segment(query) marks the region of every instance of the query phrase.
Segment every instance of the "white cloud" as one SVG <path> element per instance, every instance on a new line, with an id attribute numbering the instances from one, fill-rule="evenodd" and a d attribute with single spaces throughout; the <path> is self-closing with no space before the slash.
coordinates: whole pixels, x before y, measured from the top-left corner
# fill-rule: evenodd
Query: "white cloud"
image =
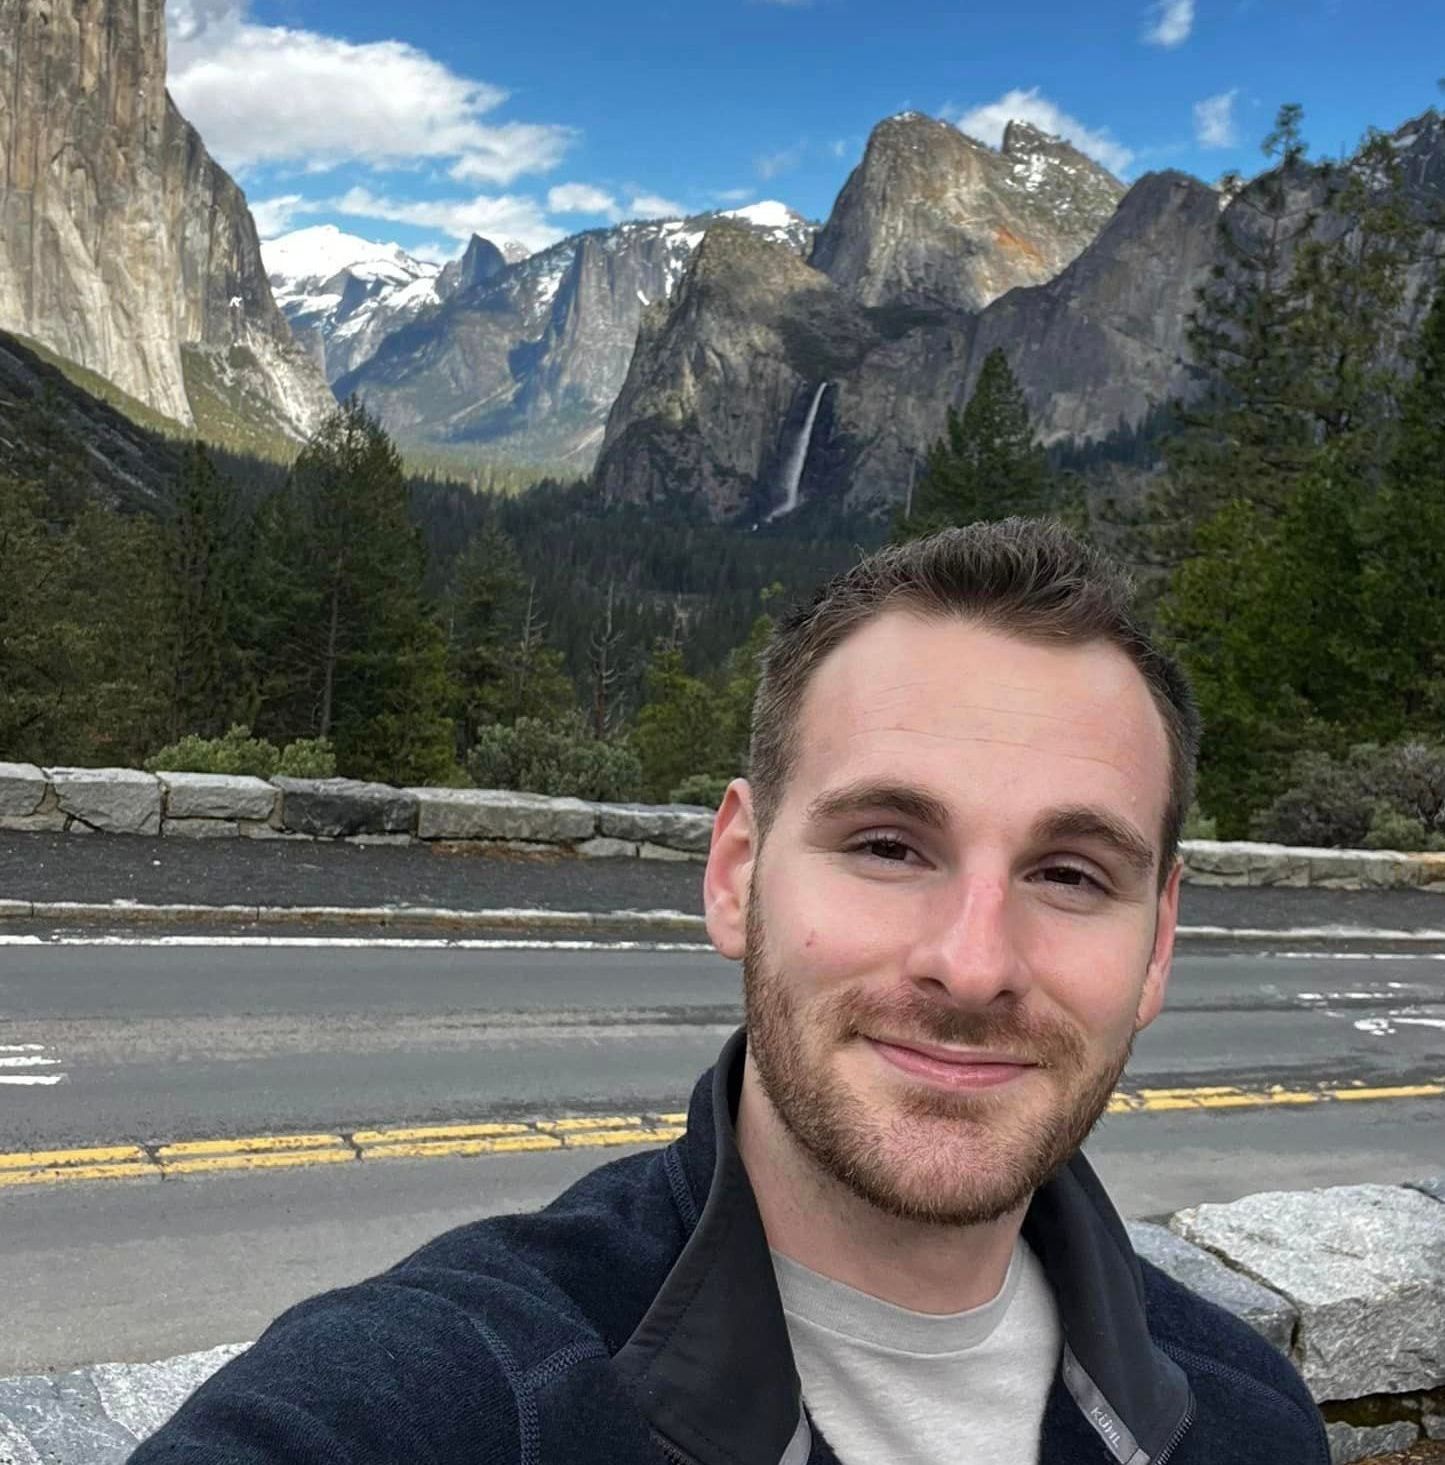
<path id="1" fill-rule="evenodd" d="M 1196 142 L 1207 148 L 1228 148 L 1238 144 L 1238 136 L 1233 115 L 1233 104 L 1239 90 L 1233 90 L 1204 99 L 1194 104 L 1193 111 Z"/>
<path id="2" fill-rule="evenodd" d="M 616 200 L 604 190 L 582 183 L 568 183 L 552 187 L 547 194 L 547 209 L 548 213 L 571 214 L 601 214 L 613 219 L 620 213 Z"/>
<path id="3" fill-rule="evenodd" d="M 446 244 L 439 241 L 429 241 L 406 249 L 406 253 L 423 262 L 439 265 L 444 265 L 459 257 L 460 252 L 454 244 Z"/>
<path id="4" fill-rule="evenodd" d="M 798 142 L 791 146 L 774 153 L 758 157 L 755 161 L 755 168 L 760 178 L 767 180 L 797 168 L 802 162 L 806 148 L 806 142 Z"/>
<path id="5" fill-rule="evenodd" d="M 306 202 L 300 194 L 291 194 L 250 203 L 250 208 L 259 236 L 263 240 L 273 239 L 288 231 L 295 216 L 308 211 Z"/>
<path id="6" fill-rule="evenodd" d="M 248 17 L 248 0 L 173 0 L 168 9 L 170 52 L 168 87 L 181 110 L 198 128 L 210 149 L 224 165 L 239 169 L 266 163 L 290 163 L 312 172 L 352 161 L 379 167 L 405 166 L 423 160 L 448 160 L 453 178 L 506 185 L 519 176 L 555 167 L 575 136 L 570 128 L 551 124 L 517 123 L 490 124 L 482 119 L 507 100 L 504 89 L 462 76 L 420 49 L 400 40 L 357 43 L 307 30 L 257 24 Z"/>
<path id="7" fill-rule="evenodd" d="M 659 195 L 648 193 L 641 193 L 633 196 L 626 211 L 628 217 L 648 219 L 652 218 L 681 217 L 687 215 L 689 210 L 682 204 Z"/>
<path id="8" fill-rule="evenodd" d="M 961 112 L 950 108 L 943 108 L 943 115 L 971 136 L 997 147 L 1001 145 L 1005 127 L 1010 120 L 1027 122 L 1043 131 L 1064 137 L 1082 152 L 1117 174 L 1122 174 L 1135 159 L 1132 150 L 1120 143 L 1105 129 L 1092 129 L 1067 113 L 1034 88 L 1012 89 L 996 100 Z"/>
<path id="9" fill-rule="evenodd" d="M 751 188 L 733 188 L 722 190 L 715 190 L 712 195 L 715 201 L 726 204 L 740 204 L 752 200 L 756 195 L 756 190 Z"/>
<path id="10" fill-rule="evenodd" d="M 1190 36 L 1195 18 L 1195 0 L 1158 0 L 1150 9 L 1151 22 L 1143 37 L 1146 43 L 1172 48 L 1182 44 Z"/>
<path id="11" fill-rule="evenodd" d="M 356 187 L 339 197 L 309 206 L 313 212 L 333 212 L 354 217 L 405 223 L 424 228 L 437 229 L 457 240 L 468 240 L 474 232 L 497 242 L 514 239 L 535 251 L 564 238 L 563 231 L 548 223 L 537 201 L 526 197 L 479 195 L 471 199 L 406 200 L 379 196 L 364 188 Z"/>

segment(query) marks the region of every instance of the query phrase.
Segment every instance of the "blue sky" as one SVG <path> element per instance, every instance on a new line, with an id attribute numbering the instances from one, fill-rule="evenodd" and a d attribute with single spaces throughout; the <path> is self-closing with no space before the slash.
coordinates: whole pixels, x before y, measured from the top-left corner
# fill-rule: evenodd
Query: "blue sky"
<path id="1" fill-rule="evenodd" d="M 779 199 L 811 218 L 824 218 L 877 120 L 908 108 L 943 117 L 994 143 L 1011 114 L 1066 135 L 1129 181 L 1154 168 L 1180 168 L 1211 181 L 1230 168 L 1251 174 L 1263 165 L 1258 145 L 1281 101 L 1301 101 L 1312 152 L 1338 154 L 1373 124 L 1391 128 L 1445 98 L 1445 4 L 1430 0 L 1006 0 L 986 6 L 955 0 L 517 0 L 505 5 L 464 0 L 169 0 L 171 91 L 214 152 L 245 187 L 264 236 L 322 222 L 443 258 L 459 251 L 472 230 L 534 247 L 613 220 Z"/>

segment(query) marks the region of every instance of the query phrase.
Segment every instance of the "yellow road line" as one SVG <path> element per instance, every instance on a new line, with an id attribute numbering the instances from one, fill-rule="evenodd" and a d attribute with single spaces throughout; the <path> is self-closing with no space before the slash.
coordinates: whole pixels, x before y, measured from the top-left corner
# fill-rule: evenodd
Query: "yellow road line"
<path id="1" fill-rule="evenodd" d="M 407 1158 L 465 1157 L 668 1143 L 683 1134 L 687 1115 L 677 1112 L 648 1115 L 578 1116 L 507 1122 L 484 1122 L 384 1128 L 342 1133 L 315 1133 L 176 1141 L 151 1147 L 124 1145 L 0 1153 L 0 1188 L 119 1178 L 170 1179 L 185 1176 Z M 1111 1114 L 1216 1111 L 1445 1097 L 1444 1078 L 1423 1083 L 1381 1086 L 1328 1084 L 1292 1089 L 1279 1084 L 1252 1088 L 1228 1085 L 1117 1090 L 1107 1105 Z"/>

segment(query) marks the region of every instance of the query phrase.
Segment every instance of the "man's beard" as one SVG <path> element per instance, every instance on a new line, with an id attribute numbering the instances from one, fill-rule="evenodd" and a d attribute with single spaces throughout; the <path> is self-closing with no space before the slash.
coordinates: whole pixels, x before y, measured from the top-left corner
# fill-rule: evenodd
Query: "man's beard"
<path id="1" fill-rule="evenodd" d="M 1076 1152 L 1104 1110 L 1132 1051 L 1132 1038 L 1104 1065 L 1090 1070 L 1084 1037 L 1069 1023 L 1025 1014 L 1016 1002 L 987 1011 L 965 1009 L 930 998 L 918 988 L 879 994 L 847 987 L 800 1010 L 786 974 L 766 966 L 764 922 L 755 888 L 748 902 L 743 972 L 748 1048 L 769 1101 L 785 1128 L 822 1171 L 886 1215 L 946 1227 L 990 1222 L 1018 1208 Z M 887 1113 L 871 1112 L 862 1099 L 839 1084 L 827 1061 L 832 1054 L 864 1041 L 863 1035 L 944 1043 L 1003 1052 L 1035 1062 L 1054 1096 L 1050 1108 L 1013 1112 L 1020 1105 L 1005 1092 L 952 1093 L 922 1085 L 894 1099 Z M 1037 1083 L 1025 1076 L 1003 1087 Z"/>

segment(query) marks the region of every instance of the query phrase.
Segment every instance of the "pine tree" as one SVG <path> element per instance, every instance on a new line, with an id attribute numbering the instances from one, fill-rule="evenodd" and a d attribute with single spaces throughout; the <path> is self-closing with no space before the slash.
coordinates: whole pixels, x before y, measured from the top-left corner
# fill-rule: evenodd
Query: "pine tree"
<path id="1" fill-rule="evenodd" d="M 240 593 L 242 527 L 230 484 L 217 472 L 205 446 L 198 441 L 186 449 L 174 495 L 166 511 L 163 534 L 168 618 L 168 742 L 190 733 L 213 737 L 236 721 L 248 721 L 251 714 L 240 657 L 233 638 L 233 622 Z"/>
<path id="2" fill-rule="evenodd" d="M 1000 348 L 986 356 L 973 392 L 962 413 L 949 409 L 945 434 L 929 450 L 925 471 L 914 487 L 912 510 L 895 523 L 895 538 L 913 538 L 944 526 L 1043 513 L 1049 508 L 1048 473 L 1043 451 L 1036 443 L 1026 400 Z"/>
<path id="3" fill-rule="evenodd" d="M 1266 516 L 1277 513 L 1318 447 L 1302 401 L 1299 320 L 1303 307 L 1294 279 L 1294 255 L 1315 227 L 1316 213 L 1298 203 L 1311 182 L 1299 104 L 1285 104 L 1261 149 L 1276 165 L 1236 195 L 1219 219 L 1219 259 L 1200 289 L 1186 329 L 1191 355 L 1204 390 L 1195 399 L 1176 405 L 1177 425 L 1163 446 L 1167 473 L 1148 506 L 1148 528 L 1130 548 L 1137 557 L 1168 567 L 1197 553 L 1196 531 L 1234 497 L 1256 504 Z"/>
<path id="4" fill-rule="evenodd" d="M 406 782 L 444 780 L 453 762 L 453 731 L 445 710 L 451 700 L 444 636 L 429 620 L 422 596 L 424 561 L 420 537 L 408 517 L 408 497 L 400 457 L 378 422 L 354 398 L 329 416 L 298 457 L 285 489 L 263 505 L 256 596 L 262 611 L 254 632 L 261 669 L 262 702 L 257 728 L 281 742 L 296 737 L 327 737 L 335 742 L 339 770 L 352 775 Z"/>
<path id="5" fill-rule="evenodd" d="M 1393 706 L 1390 724 L 1376 729 L 1383 737 L 1418 731 L 1436 737 L 1445 714 L 1445 274 L 1438 278 L 1433 301 L 1413 350 L 1414 374 L 1404 394 L 1395 450 L 1387 466 L 1381 491 L 1365 510 L 1362 588 L 1363 609 L 1373 646 L 1372 684 L 1363 693 L 1375 707 Z"/>
<path id="6" fill-rule="evenodd" d="M 449 666 L 458 701 L 458 716 L 464 750 L 472 747 L 480 727 L 494 720 L 509 672 L 510 642 L 526 589 L 526 580 L 511 540 L 490 523 L 477 530 L 455 562 L 446 603 Z"/>

